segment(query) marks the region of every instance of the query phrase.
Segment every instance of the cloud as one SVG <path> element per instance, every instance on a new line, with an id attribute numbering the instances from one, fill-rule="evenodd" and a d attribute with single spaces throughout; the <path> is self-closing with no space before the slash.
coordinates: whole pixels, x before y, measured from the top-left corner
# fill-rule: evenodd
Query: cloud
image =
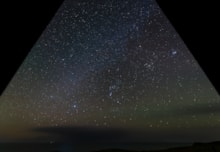
<path id="1" fill-rule="evenodd" d="M 207 141 L 211 141 L 215 139 L 219 139 L 219 129 L 213 128 L 194 128 L 188 129 L 184 128 L 180 129 L 169 128 L 165 129 L 158 129 L 154 128 L 150 129 L 131 129 L 109 128 L 105 128 L 83 127 L 46 127 L 44 128 L 37 128 L 33 129 L 35 132 L 44 133 L 48 135 L 47 137 L 51 137 L 51 139 L 61 142 L 72 143 L 80 145 L 89 144 L 97 145 L 102 144 L 113 144 L 136 143 L 141 143 L 164 142 L 172 142 L 177 141 L 181 142 L 200 141 L 202 140 Z"/>
<path id="2" fill-rule="evenodd" d="M 128 135 L 131 135 L 125 130 L 121 129 L 105 128 L 85 127 L 47 127 L 43 128 L 37 128 L 33 129 L 33 131 L 38 132 L 45 133 L 54 138 L 55 138 L 60 141 L 78 143 L 101 143 L 118 142 L 122 141 L 128 137 Z"/>

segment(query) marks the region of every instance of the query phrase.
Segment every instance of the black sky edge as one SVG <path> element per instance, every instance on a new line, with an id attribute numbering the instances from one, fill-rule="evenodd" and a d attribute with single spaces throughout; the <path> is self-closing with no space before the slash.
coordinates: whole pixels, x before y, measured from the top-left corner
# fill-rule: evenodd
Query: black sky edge
<path id="1" fill-rule="evenodd" d="M 56 12 L 64 0 L 47 0 L 41 1 L 37 0 L 27 1 L 17 1 L 5 1 L 1 2 L 1 22 L 3 26 L 1 35 L 3 39 L 1 47 L 1 60 L 0 96 L 1 95 L 25 58 Z M 157 2 L 174 27 L 177 31 L 208 77 L 220 95 L 220 85 L 219 80 L 220 76 L 218 68 L 220 64 L 219 59 L 218 50 L 220 50 L 217 41 L 218 19 L 219 9 L 217 9 L 217 2 L 211 1 L 212 2 L 207 1 L 175 0 L 157 0 Z"/>
<path id="2" fill-rule="evenodd" d="M 156 0 L 160 7 L 167 17 L 186 45 L 189 49 L 196 60 L 219 94 L 220 94 L 220 84 L 219 77 L 220 79 L 219 64 L 220 66 L 219 57 L 219 41 L 217 43 L 219 26 L 217 24 L 219 16 L 219 10 L 217 2 L 211 1 L 205 1 L 177 0 L 179 1 L 173 0 Z"/>
<path id="3" fill-rule="evenodd" d="M 0 47 L 1 52 L 0 57 L 1 72 L 0 83 L 0 96 L 9 83 L 27 55 L 53 17 L 64 0 L 45 0 L 41 1 L 39 0 L 23 1 L 19 1 L 14 0 L 10 1 L 2 1 L 1 4 L 2 9 L 1 10 L 1 26 L 3 25 L 1 34 L 2 40 Z"/>

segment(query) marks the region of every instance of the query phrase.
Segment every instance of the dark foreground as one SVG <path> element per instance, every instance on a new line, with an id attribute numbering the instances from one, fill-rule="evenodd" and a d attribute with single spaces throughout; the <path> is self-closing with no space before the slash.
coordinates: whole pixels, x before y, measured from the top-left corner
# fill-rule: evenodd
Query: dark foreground
<path id="1" fill-rule="evenodd" d="M 147 150 L 143 151 L 139 150 L 132 150 L 130 148 L 118 149 L 100 148 L 104 150 L 98 150 L 94 151 L 94 149 L 91 145 L 83 146 L 77 145 L 73 146 L 72 144 L 66 145 L 67 144 L 49 143 L 51 144 L 45 143 L 38 144 L 34 143 L 22 143 L 24 144 L 18 143 L 7 143 L 9 144 L 0 143 L 0 152 L 220 152 L 220 140 L 219 142 L 205 143 L 196 143 L 191 145 L 193 146 L 181 146 L 177 148 L 162 148 L 165 150 Z M 158 144 L 157 149 L 159 149 L 159 145 Z M 129 149 L 131 150 L 123 150 L 125 149 Z M 141 149 L 140 146 L 139 149 Z M 102 146 L 104 145 L 99 145 Z"/>
<path id="2" fill-rule="evenodd" d="M 121 150 L 107 150 L 95 151 L 98 152 L 220 152 L 220 142 L 214 142 L 210 143 L 196 143 L 191 146 L 185 147 L 173 148 L 164 150 L 148 151 L 137 151 Z"/>

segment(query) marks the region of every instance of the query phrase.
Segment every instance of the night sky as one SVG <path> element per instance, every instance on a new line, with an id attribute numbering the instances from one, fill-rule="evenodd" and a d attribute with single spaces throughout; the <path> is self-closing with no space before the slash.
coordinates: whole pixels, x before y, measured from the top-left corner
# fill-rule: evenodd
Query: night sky
<path id="1" fill-rule="evenodd" d="M 220 131 L 216 130 L 220 127 L 220 97 L 200 67 L 175 30 L 164 15 L 154 0 L 120 0 L 66 0 L 60 8 L 55 16 L 36 43 L 4 92 L 0 99 L 0 142 L 15 141 L 27 139 L 56 139 L 53 134 L 67 135 L 69 130 L 70 135 L 74 134 L 77 130 L 84 135 L 88 132 L 98 132 L 109 133 L 113 132 L 118 135 L 122 132 L 131 133 L 132 139 L 137 142 L 154 141 L 207 141 L 220 140 Z M 44 132 L 48 134 L 46 138 Z M 68 135 L 67 139 L 72 138 Z"/>

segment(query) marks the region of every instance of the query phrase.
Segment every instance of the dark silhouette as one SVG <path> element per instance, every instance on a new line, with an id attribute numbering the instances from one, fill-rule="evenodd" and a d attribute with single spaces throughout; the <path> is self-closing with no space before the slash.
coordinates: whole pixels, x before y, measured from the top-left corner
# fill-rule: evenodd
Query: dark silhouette
<path id="1" fill-rule="evenodd" d="M 121 150 L 117 149 L 107 150 L 93 151 L 96 152 L 220 152 L 220 142 L 214 142 L 210 143 L 195 143 L 191 146 L 187 147 L 173 148 L 168 149 L 164 150 L 147 151 L 137 151 Z"/>

